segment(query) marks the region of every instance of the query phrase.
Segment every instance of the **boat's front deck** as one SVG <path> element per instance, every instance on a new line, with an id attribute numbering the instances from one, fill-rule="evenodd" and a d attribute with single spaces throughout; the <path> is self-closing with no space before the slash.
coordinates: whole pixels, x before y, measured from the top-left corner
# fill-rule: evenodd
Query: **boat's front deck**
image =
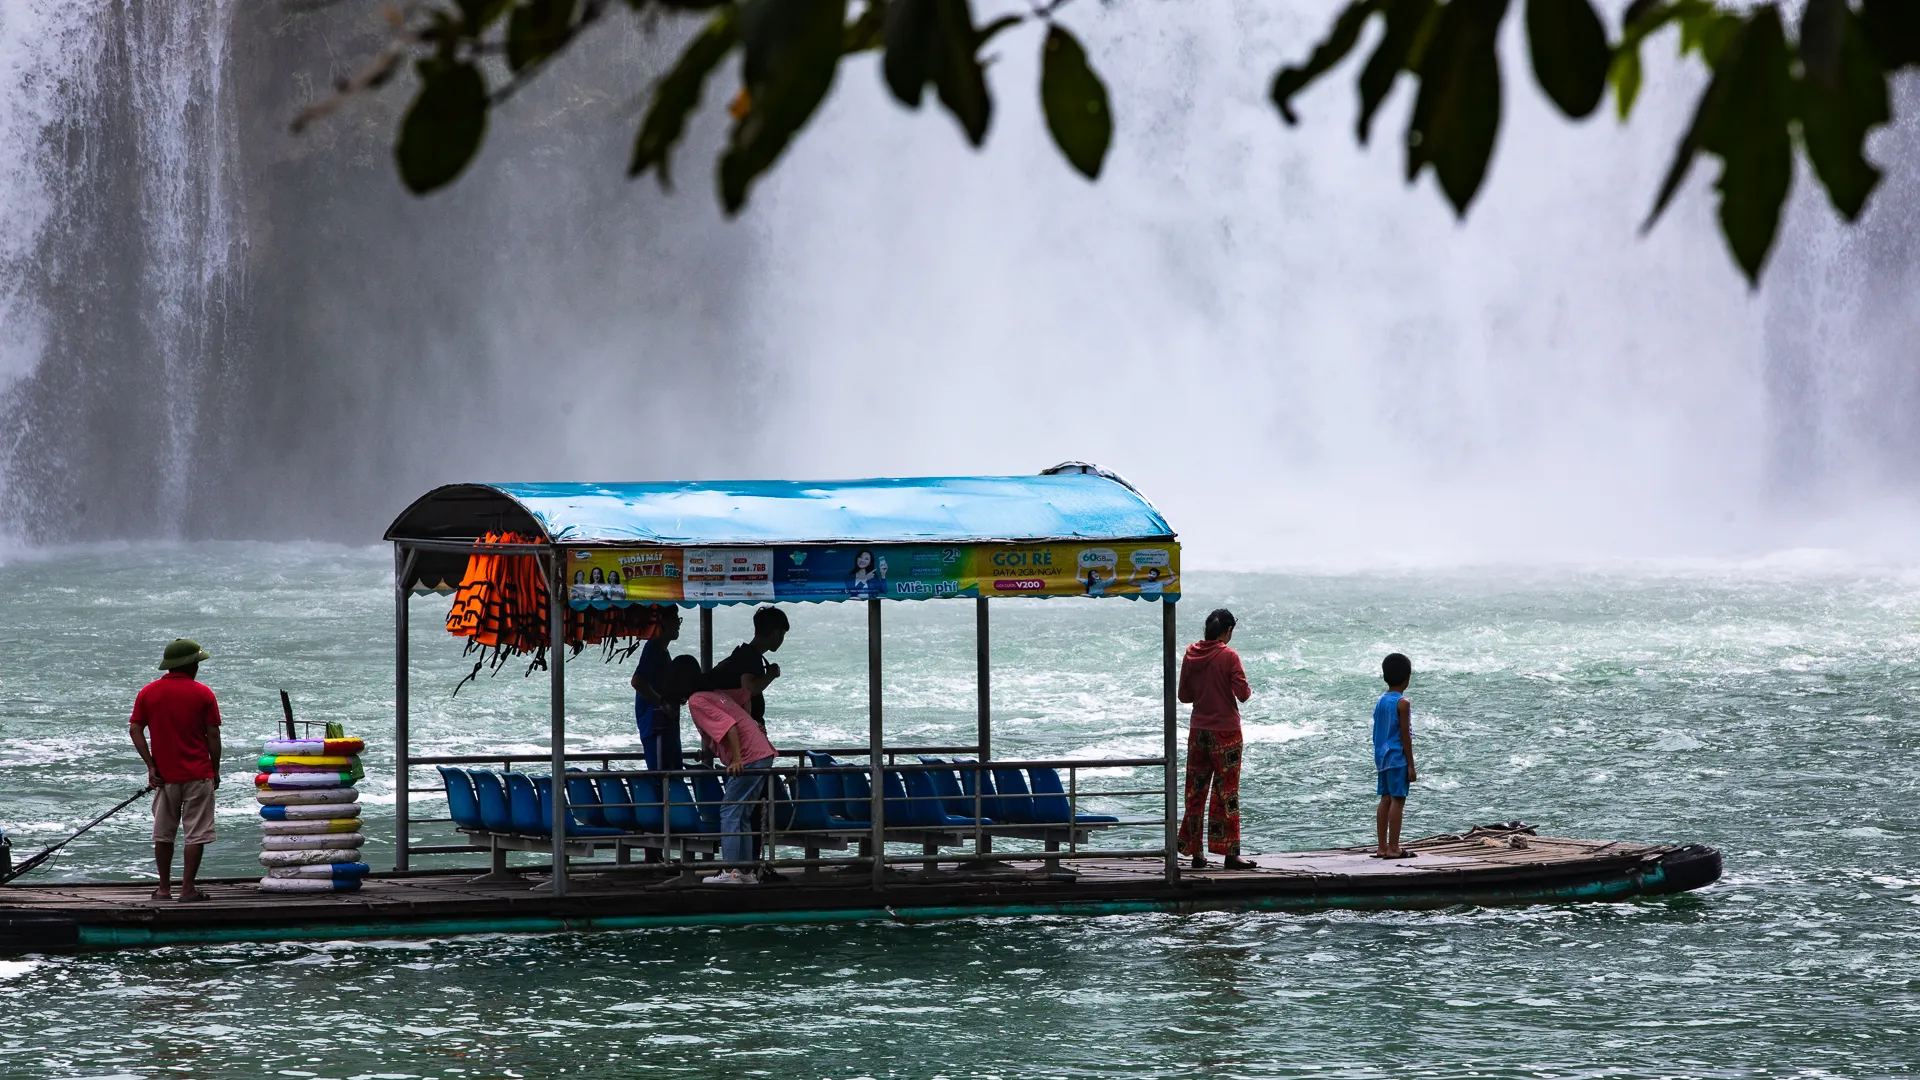
<path id="1" fill-rule="evenodd" d="M 566 896 L 554 897 L 539 870 L 501 881 L 476 877 L 473 871 L 375 875 L 357 892 L 308 894 L 263 893 L 251 880 L 205 882 L 210 901 L 189 904 L 151 899 L 152 883 L 46 884 L 0 889 L 0 944 L 10 951 L 203 941 L 254 940 L 606 928 L 722 922 L 798 922 L 1048 912 L 1111 913 L 1147 910 L 1381 908 L 1607 899 L 1696 888 L 1719 876 L 1719 855 L 1710 849 L 1501 834 L 1438 835 L 1409 843 L 1417 858 L 1383 861 L 1358 848 L 1257 856 L 1258 871 L 1184 870 L 1176 882 L 1167 882 L 1159 859 L 1120 859 L 1066 863 L 1056 870 L 1036 858 L 966 869 L 890 873 L 884 889 L 875 890 L 868 871 L 831 870 L 754 885 L 703 885 L 696 876 L 658 865 L 575 866 Z"/>

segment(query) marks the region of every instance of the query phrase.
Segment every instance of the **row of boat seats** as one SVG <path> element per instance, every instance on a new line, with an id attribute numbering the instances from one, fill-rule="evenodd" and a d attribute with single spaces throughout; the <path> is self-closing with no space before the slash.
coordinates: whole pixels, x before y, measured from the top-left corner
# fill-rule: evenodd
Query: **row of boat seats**
<path id="1" fill-rule="evenodd" d="M 1098 814 L 1074 814 L 1056 769 L 1046 767 L 973 769 L 884 770 L 884 797 L 888 828 L 971 829 L 975 824 L 975 781 L 980 780 L 981 826 L 1116 825 L 1119 818 Z M 568 770 L 568 836 L 656 835 L 668 831 L 680 835 L 718 832 L 723 789 L 718 777 L 595 776 Z M 508 834 L 551 835 L 552 786 L 550 777 L 438 766 L 447 794 L 450 815 L 458 828 Z M 774 778 L 775 829 L 785 831 L 860 833 L 869 827 L 871 787 L 866 772 L 806 772 L 790 786 L 784 777 Z M 811 769 L 848 768 L 827 753 L 805 752 L 805 761 Z M 923 764 L 949 764 L 940 758 L 921 757 Z M 956 758 L 951 764 L 974 764 Z"/>
<path id="2" fill-rule="evenodd" d="M 886 823 L 891 828 L 973 828 L 977 801 L 980 825 L 1014 825 L 1117 824 L 1120 819 L 1105 814 L 1074 814 L 1057 770 L 1051 767 L 1013 768 L 885 770 L 883 774 Z M 813 822 L 797 828 L 826 828 L 868 825 L 871 817 L 871 786 L 866 772 L 804 772 L 798 779 L 797 819 Z M 821 752 L 803 752 L 807 765 L 814 769 L 845 768 L 849 765 Z M 922 756 L 922 764 L 974 765 L 972 759 L 945 759 Z M 980 785 L 978 800 L 975 793 L 976 777 Z"/>
<path id="3" fill-rule="evenodd" d="M 675 835 L 718 832 L 718 804 L 722 797 L 717 779 L 699 776 L 691 786 L 686 777 L 667 778 L 664 799 L 660 777 L 592 777 L 573 771 L 568 777 L 568 835 L 585 837 L 664 833 L 670 820 Z M 458 828 L 506 834 L 552 835 L 552 784 L 551 777 L 437 766 L 447 793 L 449 813 Z M 699 794 L 700 806 L 695 806 L 695 787 L 708 788 Z"/>

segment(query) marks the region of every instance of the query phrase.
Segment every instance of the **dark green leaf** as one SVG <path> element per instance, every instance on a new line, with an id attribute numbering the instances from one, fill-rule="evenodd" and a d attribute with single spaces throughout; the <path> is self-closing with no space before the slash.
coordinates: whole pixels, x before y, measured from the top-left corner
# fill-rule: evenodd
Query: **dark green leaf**
<path id="1" fill-rule="evenodd" d="M 1624 122 L 1630 114 L 1643 81 L 1643 70 L 1637 48 L 1624 48 L 1616 53 L 1609 69 L 1608 77 L 1615 90 L 1618 118 Z"/>
<path id="2" fill-rule="evenodd" d="M 982 144 L 991 121 L 992 103 L 985 81 L 984 70 L 977 55 L 981 34 L 973 26 L 970 0 L 935 0 L 933 33 L 929 42 L 929 68 L 941 102 L 960 124 L 971 143 L 976 147 Z"/>
<path id="3" fill-rule="evenodd" d="M 882 0 L 876 0 L 867 4 L 859 18 L 847 26 L 842 46 L 843 55 L 855 54 L 881 48 L 884 43 L 884 29 L 889 5 Z"/>
<path id="4" fill-rule="evenodd" d="M 1612 55 L 1604 26 L 1589 0 L 1527 0 L 1526 24 L 1534 73 L 1543 91 L 1568 117 L 1583 118 L 1595 110 L 1604 94 Z"/>
<path id="5" fill-rule="evenodd" d="M 671 188 L 670 154 L 684 133 L 687 118 L 699 104 L 705 81 L 739 41 L 735 10 L 729 6 L 717 12 L 702 31 L 687 45 L 671 71 L 658 83 L 635 143 L 629 166 L 629 177 L 655 169 L 662 188 Z"/>
<path id="6" fill-rule="evenodd" d="M 1041 96 L 1048 127 L 1058 147 L 1075 169 L 1090 179 L 1097 179 L 1113 133 L 1107 89 L 1089 65 L 1083 47 L 1068 31 L 1056 24 L 1050 26 L 1043 46 Z"/>
<path id="7" fill-rule="evenodd" d="M 1415 70 L 1419 51 L 1429 36 L 1438 8 L 1433 0 L 1386 0 L 1386 29 L 1379 44 L 1363 69 L 1358 82 L 1360 105 L 1356 126 L 1357 139 L 1364 145 L 1369 141 L 1371 124 L 1376 113 L 1402 72 Z"/>
<path id="8" fill-rule="evenodd" d="M 885 36 L 886 50 L 882 72 L 895 98 L 910 107 L 918 108 L 926 83 L 933 82 L 943 105 L 959 121 L 971 144 L 981 145 L 991 119 L 992 103 L 977 54 L 982 43 L 1010 23 L 1004 18 L 980 30 L 973 26 L 969 0 L 890 0 Z"/>
<path id="9" fill-rule="evenodd" d="M 1890 71 L 1909 66 L 1920 66 L 1920 4 L 1912 0 L 1862 0 L 1861 17 L 1869 41 L 1886 69 Z"/>
<path id="10" fill-rule="evenodd" d="M 1002 32 L 1020 24 L 1025 21 L 1025 17 L 1017 15 L 1002 15 L 976 31 L 976 48 L 982 48 Z"/>
<path id="11" fill-rule="evenodd" d="M 1777 5 L 1767 3 L 1736 22 L 1719 51 L 1719 61 L 1643 230 L 1652 226 L 1674 196 L 1694 157 L 1702 150 L 1720 157 L 1724 166 L 1716 186 L 1720 194 L 1719 215 L 1724 236 L 1751 284 L 1756 284 L 1777 231 L 1781 208 L 1790 186 L 1792 171 L 1791 112 L 1792 78 L 1788 67 L 1789 55 Z"/>
<path id="12" fill-rule="evenodd" d="M 721 158 L 719 179 L 723 204 L 729 213 L 737 213 L 745 203 L 751 183 L 776 161 L 799 129 L 808 121 L 832 85 L 840 60 L 847 0 L 750 0 L 740 8 L 739 25 L 747 107 L 733 127 L 729 148 Z"/>
<path id="13" fill-rule="evenodd" d="M 1681 50 L 1683 54 L 1697 53 L 1712 67 L 1718 67 L 1723 54 L 1731 39 L 1747 25 L 1741 16 L 1721 10 L 1711 3 L 1682 3 L 1675 4 L 1674 17 L 1681 27 Z"/>
<path id="14" fill-rule="evenodd" d="M 1802 53 L 1806 77 L 1800 88 L 1801 131 L 1809 160 L 1838 212 L 1849 221 L 1857 218 L 1882 173 L 1864 158 L 1864 143 L 1872 128 L 1890 121 L 1887 79 L 1855 16 L 1842 0 L 1811 0 L 1803 20 Z M 1824 76 L 1816 76 L 1816 62 L 1808 39 L 1809 23 L 1816 17 L 1833 20 L 1819 32 L 1832 38 L 1818 41 Z"/>
<path id="15" fill-rule="evenodd" d="M 477 37 L 482 33 L 507 10 L 510 0 L 459 0 L 459 7 L 462 14 L 464 33 L 471 37 Z"/>
<path id="16" fill-rule="evenodd" d="M 473 65 L 430 59 L 416 65 L 423 86 L 403 118 L 394 154 L 403 182 L 414 194 L 426 194 L 456 179 L 477 152 L 485 132 L 488 104 L 485 81 Z"/>
<path id="17" fill-rule="evenodd" d="M 547 58 L 567 43 L 573 32 L 572 24 L 576 0 L 527 0 L 513 9 L 509 18 L 506 51 L 509 67 L 517 72 Z"/>
<path id="18" fill-rule="evenodd" d="M 1443 8 L 1419 59 L 1420 90 L 1407 133 L 1407 179 L 1412 182 L 1423 168 L 1431 165 L 1442 189 L 1459 216 L 1464 216 L 1483 180 L 1498 131 L 1501 113 L 1501 80 L 1495 47 L 1498 31 L 1508 8 L 1507 0 L 1451 0 Z"/>
<path id="19" fill-rule="evenodd" d="M 1317 45 L 1304 65 L 1291 65 L 1278 72 L 1271 86 L 1270 97 L 1287 125 L 1296 125 L 1300 120 L 1291 107 L 1292 98 L 1342 61 L 1352 50 L 1366 21 L 1381 9 L 1383 0 L 1352 0 L 1338 17 L 1324 41 Z"/>
<path id="20" fill-rule="evenodd" d="M 1659 7 L 1664 6 L 1665 0 L 1633 0 L 1624 11 L 1622 19 L 1623 30 L 1630 32 L 1634 29 L 1635 25 L 1645 19 Z"/>
<path id="21" fill-rule="evenodd" d="M 885 48 L 882 69 L 884 79 L 896 99 L 911 108 L 919 108 L 925 86 L 929 79 L 927 57 L 934 0 L 891 0 L 886 12 L 883 37 Z"/>
<path id="22" fill-rule="evenodd" d="M 1828 92 L 1837 88 L 1840 76 L 1841 56 L 1847 29 L 1852 20 L 1852 14 L 1846 0 L 1808 0 L 1801 19 L 1800 54 L 1807 79 Z"/>

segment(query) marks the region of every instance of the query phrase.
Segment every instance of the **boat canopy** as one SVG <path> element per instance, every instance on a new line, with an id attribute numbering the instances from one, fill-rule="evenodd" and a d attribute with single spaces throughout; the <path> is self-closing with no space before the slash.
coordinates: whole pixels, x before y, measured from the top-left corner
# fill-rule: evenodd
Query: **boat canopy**
<path id="1" fill-rule="evenodd" d="M 565 550 L 570 605 L 577 610 L 643 603 L 712 604 L 952 597 L 1081 595 L 1177 599 L 1178 545 L 1167 521 L 1147 499 L 1116 474 L 1073 461 L 1032 476 L 893 478 L 832 481 L 754 481 L 454 484 L 435 489 L 411 504 L 388 528 L 385 538 L 403 546 L 455 557 L 454 548 L 509 534 L 522 543 Z M 416 591 L 451 589 L 459 581 L 464 559 L 419 558 L 409 585 Z"/>

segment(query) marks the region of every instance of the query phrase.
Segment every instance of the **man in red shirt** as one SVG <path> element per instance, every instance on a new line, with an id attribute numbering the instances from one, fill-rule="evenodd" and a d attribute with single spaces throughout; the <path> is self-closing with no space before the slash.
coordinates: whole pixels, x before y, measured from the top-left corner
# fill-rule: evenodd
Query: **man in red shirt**
<path id="1" fill-rule="evenodd" d="M 153 839 L 160 884 L 151 896 L 156 899 L 171 898 L 171 870 L 176 831 L 186 833 L 180 902 L 208 900 L 195 884 L 204 846 L 214 839 L 214 791 L 217 787 L 221 754 L 219 709 L 213 691 L 196 680 L 198 664 L 210 655 L 190 639 L 177 639 L 166 646 L 159 669 L 167 673 L 138 692 L 130 719 L 130 739 L 148 771 L 148 783 L 155 793 Z"/>
<path id="2" fill-rule="evenodd" d="M 1179 853 L 1191 857 L 1193 869 L 1204 869 L 1207 864 L 1200 847 L 1203 811 L 1208 851 L 1225 856 L 1225 866 L 1231 870 L 1255 869 L 1254 863 L 1240 859 L 1238 793 L 1243 746 L 1238 705 L 1252 695 L 1238 654 L 1229 647 L 1236 619 L 1225 608 L 1210 612 L 1205 624 L 1205 640 L 1190 645 L 1184 657 L 1177 690 L 1179 701 L 1192 704 L 1184 811 L 1178 834 Z"/>

